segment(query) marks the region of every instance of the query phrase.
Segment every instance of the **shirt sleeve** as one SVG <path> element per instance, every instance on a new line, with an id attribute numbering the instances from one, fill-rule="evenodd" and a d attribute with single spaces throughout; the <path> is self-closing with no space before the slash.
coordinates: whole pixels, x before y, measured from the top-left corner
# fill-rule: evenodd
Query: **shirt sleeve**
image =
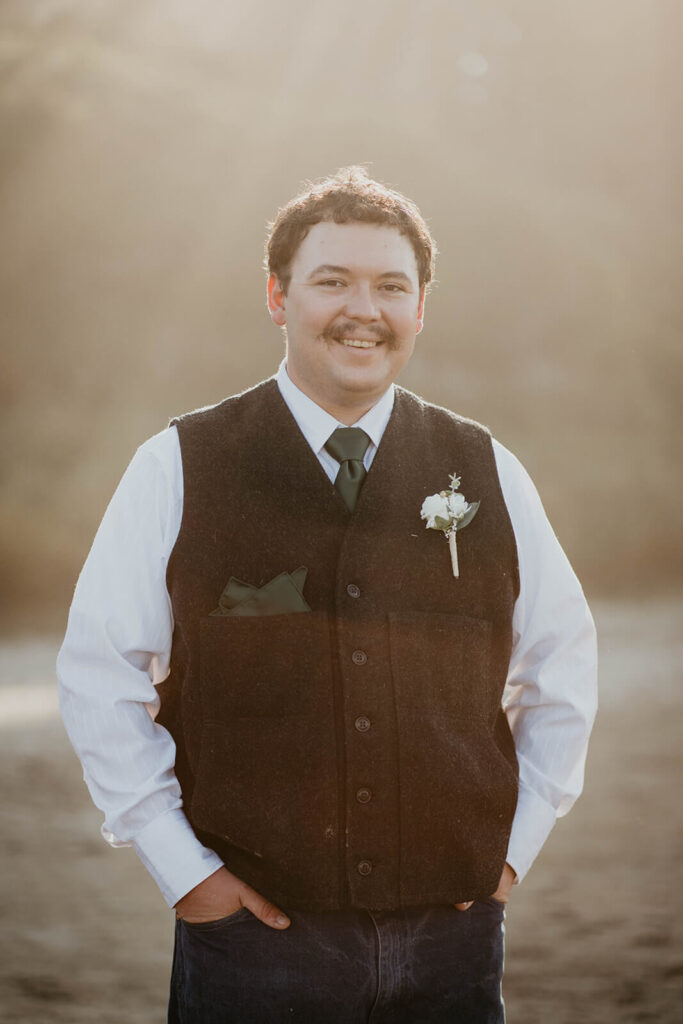
<path id="1" fill-rule="evenodd" d="M 182 467 L 177 432 L 173 427 L 151 439 L 137 451 L 107 509 L 76 587 L 65 638 L 57 660 L 61 711 L 68 735 L 83 767 L 84 777 L 94 803 L 105 813 L 102 834 L 112 846 L 132 845 L 159 886 L 169 907 L 223 864 L 220 859 L 198 841 L 183 811 L 180 787 L 174 772 L 175 744 L 167 730 L 153 721 L 160 703 L 154 686 L 168 676 L 174 619 L 165 580 L 168 558 L 177 538 L 182 514 Z"/>
<path id="2" fill-rule="evenodd" d="M 587 744 L 597 709 L 597 655 L 595 627 L 580 585 L 552 529 L 532 481 L 517 459 L 496 441 L 493 447 L 503 493 L 517 542 L 521 590 L 513 612 L 513 647 L 504 701 L 519 763 L 519 794 L 509 842 L 507 859 L 522 881 L 559 816 L 566 814 L 582 791 Z"/>

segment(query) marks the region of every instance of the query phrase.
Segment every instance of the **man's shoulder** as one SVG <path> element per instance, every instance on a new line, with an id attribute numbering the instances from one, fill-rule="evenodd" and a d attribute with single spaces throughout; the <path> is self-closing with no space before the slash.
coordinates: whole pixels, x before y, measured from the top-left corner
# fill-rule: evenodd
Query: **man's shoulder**
<path id="1" fill-rule="evenodd" d="M 229 418 L 259 413 L 277 393 L 277 383 L 273 376 L 243 391 L 227 397 L 219 402 L 194 409 L 172 417 L 169 423 L 170 427 L 176 426 L 182 431 L 188 428 L 203 427 L 210 428 L 221 425 Z"/>
<path id="2" fill-rule="evenodd" d="M 518 481 L 526 488 L 534 486 L 525 468 L 517 456 L 492 435 L 491 429 L 487 425 L 457 413 L 450 409 L 428 401 L 404 388 L 396 386 L 397 398 L 400 393 L 405 404 L 413 409 L 413 414 L 421 415 L 432 421 L 437 430 L 442 424 L 452 424 L 466 434 L 480 439 L 492 450 L 498 469 L 505 472 L 506 479 Z"/>
<path id="3" fill-rule="evenodd" d="M 450 409 L 428 401 L 422 397 L 396 384 L 395 390 L 396 407 L 414 419 L 421 420 L 427 429 L 437 430 L 450 428 L 466 435 L 491 443 L 491 432 L 487 426 L 473 419 L 461 415 Z"/>

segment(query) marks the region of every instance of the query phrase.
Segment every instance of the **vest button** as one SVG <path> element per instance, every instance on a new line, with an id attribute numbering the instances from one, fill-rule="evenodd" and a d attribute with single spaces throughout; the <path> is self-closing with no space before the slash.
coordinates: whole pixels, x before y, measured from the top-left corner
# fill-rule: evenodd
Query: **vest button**
<path id="1" fill-rule="evenodd" d="M 359 666 L 366 664 L 367 660 L 368 660 L 367 655 L 363 650 L 357 650 L 352 653 L 352 660 L 354 664 Z"/>
<path id="2" fill-rule="evenodd" d="M 357 868 L 358 873 L 363 876 L 366 876 L 370 874 L 373 868 L 371 862 L 367 860 L 363 860 L 358 863 Z"/>
<path id="3" fill-rule="evenodd" d="M 371 791 L 367 788 L 363 787 L 358 790 L 356 794 L 356 798 L 359 803 L 366 803 L 370 801 L 372 795 Z"/>
<path id="4" fill-rule="evenodd" d="M 371 727 L 371 723 L 368 717 L 364 716 L 359 716 L 355 721 L 355 727 L 357 731 L 362 732 L 368 731 Z"/>
<path id="5" fill-rule="evenodd" d="M 352 598 L 356 598 L 360 597 L 360 588 L 355 584 L 351 583 L 346 586 L 347 595 Z"/>

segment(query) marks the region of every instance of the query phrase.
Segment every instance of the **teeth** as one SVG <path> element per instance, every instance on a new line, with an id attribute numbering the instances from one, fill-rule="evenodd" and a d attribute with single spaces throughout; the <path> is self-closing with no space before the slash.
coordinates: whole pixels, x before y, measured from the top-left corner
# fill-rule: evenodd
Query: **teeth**
<path id="1" fill-rule="evenodd" d="M 342 343 L 347 346 L 362 348 L 369 348 L 373 347 L 378 343 L 375 341 L 370 341 L 359 339 L 342 339 Z"/>

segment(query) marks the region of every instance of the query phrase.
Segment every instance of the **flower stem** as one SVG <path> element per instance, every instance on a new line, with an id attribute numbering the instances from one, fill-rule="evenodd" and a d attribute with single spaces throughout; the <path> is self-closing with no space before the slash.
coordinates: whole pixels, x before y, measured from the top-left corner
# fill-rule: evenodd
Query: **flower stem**
<path id="1" fill-rule="evenodd" d="M 456 537 L 456 529 L 452 529 L 447 533 L 453 572 L 454 577 L 458 578 L 459 576 L 458 558 L 457 554 Z"/>

